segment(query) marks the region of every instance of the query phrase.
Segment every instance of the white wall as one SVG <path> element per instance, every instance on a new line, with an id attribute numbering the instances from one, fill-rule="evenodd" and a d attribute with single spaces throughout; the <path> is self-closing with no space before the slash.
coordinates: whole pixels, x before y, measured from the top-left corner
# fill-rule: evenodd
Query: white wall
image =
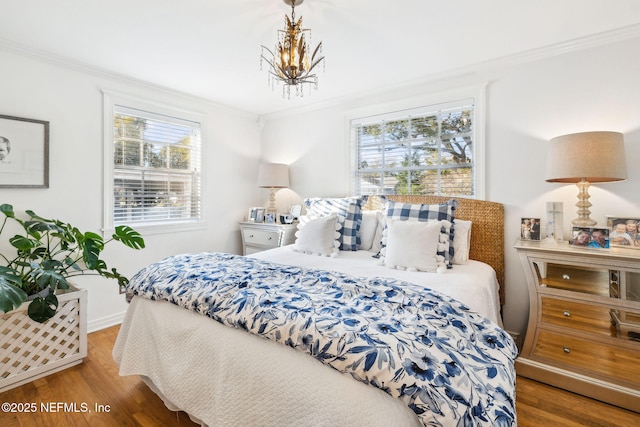
<path id="1" fill-rule="evenodd" d="M 487 83 L 486 102 L 486 199 L 505 204 L 506 287 L 505 326 L 510 331 L 523 331 L 527 321 L 528 297 L 524 275 L 512 245 L 519 236 L 520 218 L 528 216 L 544 218 L 546 201 L 564 202 L 564 231 L 570 230 L 570 221 L 575 217 L 576 187 L 544 182 L 544 174 L 548 139 L 562 134 L 594 130 L 618 131 L 624 133 L 628 160 L 629 178 L 627 182 L 591 186 L 592 217 L 605 227 L 605 214 L 640 217 L 640 168 L 634 167 L 640 152 L 640 58 L 635 53 L 640 51 L 640 38 L 587 47 L 578 44 L 557 55 L 558 50 L 536 53 L 536 59 L 525 60 L 521 57 L 481 66 L 464 76 L 443 81 L 417 84 L 387 92 L 344 101 L 339 104 L 298 114 L 266 116 L 262 132 L 263 156 L 273 161 L 291 163 L 291 189 L 282 200 L 279 192 L 278 203 L 283 210 L 287 204 L 299 202 L 301 197 L 349 195 L 349 153 L 345 115 L 354 109 L 377 104 L 392 104 L 406 97 L 425 96 L 471 84 Z"/>
<path id="2" fill-rule="evenodd" d="M 103 224 L 103 102 L 101 90 L 107 89 L 175 107 L 204 114 L 203 161 L 205 175 L 203 213 L 207 224 L 204 230 L 145 236 L 147 248 L 139 252 L 125 247 L 107 246 L 104 257 L 110 267 L 117 267 L 120 272 L 130 276 L 145 265 L 171 254 L 190 251 L 220 251 L 241 253 L 238 223 L 246 214 L 247 207 L 254 205 L 262 195 L 255 186 L 260 155 L 260 128 L 257 117 L 119 78 L 56 63 L 19 52 L 0 51 L 0 114 L 50 121 L 50 187 L 46 189 L 0 189 L 0 203 L 11 203 L 18 212 L 30 208 L 42 216 L 58 218 L 72 223 L 84 231 L 99 231 Z M 82 278 L 76 281 L 89 291 L 88 318 L 90 331 L 118 322 L 127 308 L 123 296 L 118 295 L 117 283 L 98 277 Z"/>

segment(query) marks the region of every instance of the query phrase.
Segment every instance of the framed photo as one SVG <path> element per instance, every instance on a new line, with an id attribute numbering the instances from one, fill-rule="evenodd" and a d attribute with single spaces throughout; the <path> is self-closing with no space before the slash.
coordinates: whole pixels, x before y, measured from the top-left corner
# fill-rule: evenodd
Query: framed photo
<path id="1" fill-rule="evenodd" d="M 276 219 L 275 214 L 273 213 L 267 213 L 265 216 L 265 223 L 272 224 L 274 224 Z"/>
<path id="2" fill-rule="evenodd" d="M 572 227 L 572 235 L 569 242 L 571 245 L 592 248 L 607 249 L 610 247 L 609 228 L 598 228 L 576 227 Z"/>
<path id="3" fill-rule="evenodd" d="M 263 222 L 264 220 L 264 213 L 265 209 L 262 207 L 252 207 L 249 211 L 247 218 L 248 222 Z"/>
<path id="4" fill-rule="evenodd" d="M 526 217 L 528 218 L 521 218 L 520 229 L 521 227 L 521 240 L 540 240 L 540 218 Z"/>
<path id="5" fill-rule="evenodd" d="M 0 115 L 0 188 L 49 188 L 49 122 L 31 119 Z"/>
<path id="6" fill-rule="evenodd" d="M 640 249 L 640 218 L 619 217 L 607 216 L 607 226 L 610 231 L 609 237 L 611 246 L 617 246 L 629 248 Z"/>
<path id="7" fill-rule="evenodd" d="M 302 209 L 302 205 L 292 205 L 290 209 L 290 214 L 292 215 L 293 219 L 298 219 L 301 215 Z"/>
<path id="8" fill-rule="evenodd" d="M 265 208 L 261 207 L 257 208 L 254 209 L 256 209 L 256 213 L 255 222 L 259 222 L 260 223 L 264 222 L 265 214 Z"/>

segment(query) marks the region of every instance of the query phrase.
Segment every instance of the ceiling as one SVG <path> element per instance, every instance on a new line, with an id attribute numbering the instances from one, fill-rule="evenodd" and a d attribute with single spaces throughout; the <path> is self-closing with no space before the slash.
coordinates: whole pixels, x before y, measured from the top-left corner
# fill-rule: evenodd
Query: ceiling
<path id="1" fill-rule="evenodd" d="M 488 61 L 640 23 L 640 3 L 636 0 L 439 0 L 307 0 L 296 9 L 296 17 L 303 17 L 304 27 L 312 29 L 313 46 L 322 40 L 326 66 L 319 74 L 319 89 L 301 98 L 283 99 L 280 86 L 273 90 L 268 86 L 266 68 L 260 70 L 260 44 L 273 47 L 277 30 L 284 28 L 284 17 L 291 9 L 280 0 L 24 0 L 18 1 L 0 0 L 0 46 L 43 55 L 165 87 L 259 115 L 376 91 L 427 79 Z"/>

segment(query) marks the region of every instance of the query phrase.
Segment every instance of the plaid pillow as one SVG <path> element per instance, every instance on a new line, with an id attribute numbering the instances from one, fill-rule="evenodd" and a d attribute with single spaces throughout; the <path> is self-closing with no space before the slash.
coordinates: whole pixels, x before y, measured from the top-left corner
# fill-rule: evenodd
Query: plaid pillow
<path id="1" fill-rule="evenodd" d="M 360 242 L 360 226 L 362 222 L 362 205 L 368 200 L 366 195 L 361 197 L 329 198 L 308 198 L 304 200 L 308 215 L 316 217 L 329 215 L 333 213 L 337 214 L 342 225 L 340 241 L 340 250 L 356 251 Z"/>
<path id="2" fill-rule="evenodd" d="M 447 247 L 437 253 L 444 258 L 445 265 L 449 268 L 452 268 L 452 263 L 454 255 L 454 248 L 453 244 L 454 232 L 454 214 L 457 203 L 456 199 L 452 199 L 442 204 L 412 204 L 396 202 L 390 200 L 386 200 L 386 218 L 395 219 L 423 221 L 436 220 L 445 220 L 452 224 L 448 230 L 443 227 L 442 232 L 449 234 L 449 241 Z M 382 248 L 382 254 L 383 256 L 386 243 L 383 237 Z"/>

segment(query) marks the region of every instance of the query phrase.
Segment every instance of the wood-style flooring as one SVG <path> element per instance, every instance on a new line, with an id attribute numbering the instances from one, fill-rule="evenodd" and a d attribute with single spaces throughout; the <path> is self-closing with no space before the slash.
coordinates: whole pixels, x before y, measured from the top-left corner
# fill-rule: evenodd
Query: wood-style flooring
<path id="1" fill-rule="evenodd" d="M 0 411 L 0 427 L 80 427 L 141 426 L 145 427 L 168 426 L 196 426 L 185 413 L 169 411 L 158 397 L 136 376 L 120 377 L 110 352 L 120 327 L 116 326 L 90 334 L 88 341 L 88 357 L 81 364 L 0 394 L 0 403 L 34 403 L 39 407 L 41 403 L 60 402 L 67 405 L 67 410 L 60 405 L 60 412 L 7 413 Z M 610 426 L 621 427 L 640 426 L 640 414 L 596 401 L 518 376 L 517 385 L 517 401 L 518 423 L 519 427 L 564 426 Z M 76 404 L 79 412 L 71 412 L 69 404 Z"/>

